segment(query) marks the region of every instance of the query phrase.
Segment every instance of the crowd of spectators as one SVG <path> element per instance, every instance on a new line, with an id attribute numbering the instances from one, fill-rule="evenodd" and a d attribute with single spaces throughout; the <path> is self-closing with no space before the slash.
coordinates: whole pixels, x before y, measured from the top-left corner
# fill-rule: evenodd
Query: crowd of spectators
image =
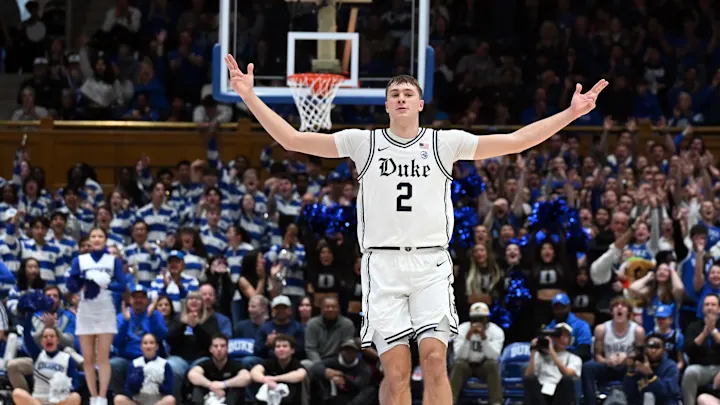
<path id="1" fill-rule="evenodd" d="M 719 124 L 720 110 L 717 8 L 711 0 L 614 1 L 493 1 L 487 2 L 436 0 L 431 1 L 430 42 L 436 52 L 434 99 L 425 121 L 458 124 L 525 124 L 549 115 L 567 106 L 576 82 L 591 84 L 600 76 L 612 82 L 596 111 L 580 119 L 578 123 L 600 125 L 605 115 L 624 122 L 628 117 L 676 126 Z M 182 1 L 152 0 L 117 0 L 98 32 L 81 34 L 74 46 L 45 34 L 37 2 L 26 5 L 31 18 L 15 29 L 0 29 L 0 47 L 4 48 L 6 72 L 32 72 L 34 76 L 21 87 L 14 119 L 27 119 L 49 115 L 64 119 L 94 119 L 115 118 L 152 121 L 229 121 L 247 115 L 245 108 L 215 103 L 211 96 L 211 49 L 218 39 L 218 4 L 202 0 Z M 243 2 L 237 15 L 232 46 L 241 67 L 254 61 L 257 75 L 280 78 L 285 74 L 286 31 L 316 30 L 316 6 L 274 0 Z M 362 42 L 360 61 L 361 78 L 382 78 L 410 71 L 412 7 L 404 0 L 396 0 L 361 6 L 358 27 Z M 383 109 L 365 106 L 335 108 L 334 121 L 353 125 L 385 120 Z M 298 71 L 309 71 L 314 44 L 300 44 L 302 57 L 296 61 Z M 348 22 L 349 6 L 339 10 L 339 30 Z M 293 106 L 282 106 L 281 111 L 289 119 L 298 119 Z M 267 79 L 262 84 L 275 85 L 283 81 Z M 362 85 L 384 85 L 380 79 Z"/>

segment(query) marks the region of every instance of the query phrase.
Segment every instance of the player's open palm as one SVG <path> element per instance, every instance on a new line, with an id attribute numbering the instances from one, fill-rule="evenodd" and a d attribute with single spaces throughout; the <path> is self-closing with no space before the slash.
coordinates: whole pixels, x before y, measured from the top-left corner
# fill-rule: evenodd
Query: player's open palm
<path id="1" fill-rule="evenodd" d="M 239 67 L 235 59 L 232 55 L 226 55 L 225 61 L 228 68 L 230 80 L 230 84 L 234 91 L 242 98 L 248 97 L 252 91 L 254 80 L 254 66 L 252 63 L 248 64 L 247 73 L 243 73 Z"/>
<path id="2" fill-rule="evenodd" d="M 570 107 L 575 117 L 580 117 L 592 111 L 596 106 L 597 99 L 601 91 L 607 87 L 608 81 L 601 79 L 588 91 L 586 93 L 582 93 L 582 86 L 578 83 L 572 98 Z"/>

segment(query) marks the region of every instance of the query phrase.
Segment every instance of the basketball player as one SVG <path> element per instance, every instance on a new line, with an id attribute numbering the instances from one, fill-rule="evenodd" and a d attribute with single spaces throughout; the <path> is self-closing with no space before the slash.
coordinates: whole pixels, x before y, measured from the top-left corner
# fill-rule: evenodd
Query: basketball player
<path id="1" fill-rule="evenodd" d="M 594 108 L 599 94 L 609 83 L 601 79 L 589 92 L 582 94 L 578 83 L 569 109 L 509 134 L 478 136 L 459 130 L 435 130 L 419 127 L 419 113 L 424 107 L 421 90 L 415 78 L 405 75 L 392 78 L 386 88 L 386 110 L 390 118 L 390 128 L 378 130 L 344 130 L 331 135 L 317 133 L 299 132 L 267 106 L 253 91 L 253 64 L 249 64 L 247 73 L 242 73 L 233 57 L 229 54 L 225 59 L 229 70 L 230 84 L 264 128 L 284 149 L 327 158 L 351 157 L 358 170 L 358 238 L 362 253 L 363 326 L 361 332 L 363 348 L 375 344 L 384 369 L 384 378 L 380 392 L 381 405 L 408 405 L 411 400 L 409 388 L 411 360 L 408 340 L 413 336 L 418 342 L 424 381 L 423 404 L 452 405 L 452 399 L 446 364 L 447 341 L 451 335 L 457 333 L 458 319 L 454 304 L 452 264 L 447 248 L 453 231 L 453 213 L 450 190 L 453 163 L 458 160 L 474 160 L 519 153 L 542 142 Z"/>

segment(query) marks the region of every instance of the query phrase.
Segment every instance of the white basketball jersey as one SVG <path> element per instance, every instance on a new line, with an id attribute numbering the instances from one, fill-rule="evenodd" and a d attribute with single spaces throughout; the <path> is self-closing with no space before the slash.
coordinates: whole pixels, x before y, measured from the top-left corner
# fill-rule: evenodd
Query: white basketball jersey
<path id="1" fill-rule="evenodd" d="M 438 136 L 436 130 L 420 128 L 418 135 L 406 143 L 400 143 L 384 130 L 377 130 L 371 135 L 370 156 L 362 170 L 358 172 L 359 188 L 357 200 L 358 220 L 358 236 L 361 249 L 376 247 L 446 247 L 452 235 L 454 221 L 452 201 L 450 197 L 452 161 L 443 162 L 438 153 Z"/>
<path id="2" fill-rule="evenodd" d="M 70 355 L 64 352 L 57 352 L 52 358 L 43 350 L 39 355 L 34 364 L 33 369 L 34 380 L 33 393 L 33 397 L 47 403 L 50 389 L 50 381 L 55 373 L 61 373 L 67 375 L 70 359 Z"/>
<path id="3" fill-rule="evenodd" d="M 612 319 L 604 323 L 605 331 L 603 345 L 604 343 L 604 355 L 606 358 L 617 353 L 629 353 L 632 349 L 636 339 L 635 335 L 636 329 L 638 325 L 635 322 L 631 321 L 625 335 L 621 336 L 616 336 L 612 326 Z"/>

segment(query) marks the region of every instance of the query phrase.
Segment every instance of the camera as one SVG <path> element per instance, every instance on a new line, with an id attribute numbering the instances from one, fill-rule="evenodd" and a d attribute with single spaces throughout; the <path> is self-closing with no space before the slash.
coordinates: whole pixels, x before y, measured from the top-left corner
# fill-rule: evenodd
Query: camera
<path id="1" fill-rule="evenodd" d="M 631 357 L 633 361 L 644 362 L 646 358 L 645 347 L 644 345 L 635 345 L 632 350 Z"/>
<path id="2" fill-rule="evenodd" d="M 558 337 L 562 332 L 561 330 L 554 328 L 547 328 L 542 330 L 541 330 L 539 335 L 533 348 L 542 353 L 544 353 L 548 351 L 551 344 L 551 337 Z"/>

